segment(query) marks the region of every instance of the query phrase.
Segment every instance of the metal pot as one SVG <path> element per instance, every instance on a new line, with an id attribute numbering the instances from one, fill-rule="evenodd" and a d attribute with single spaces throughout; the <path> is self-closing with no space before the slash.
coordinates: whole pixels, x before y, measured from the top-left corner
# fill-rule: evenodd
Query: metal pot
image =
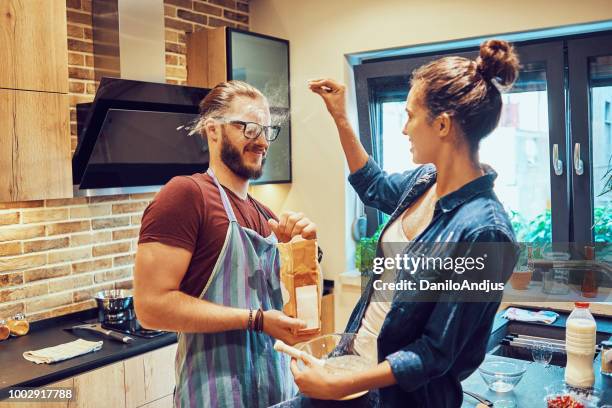
<path id="1" fill-rule="evenodd" d="M 96 293 L 94 297 L 98 307 L 99 320 L 104 323 L 111 324 L 115 324 L 122 323 L 133 318 L 133 298 L 131 290 L 117 289 L 119 290 L 105 290 Z"/>

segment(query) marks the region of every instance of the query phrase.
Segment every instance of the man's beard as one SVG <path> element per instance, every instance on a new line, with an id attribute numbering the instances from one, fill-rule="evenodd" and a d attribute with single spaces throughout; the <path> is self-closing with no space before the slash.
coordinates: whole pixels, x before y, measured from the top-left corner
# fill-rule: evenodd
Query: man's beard
<path id="1" fill-rule="evenodd" d="M 266 158 L 263 156 L 261 165 L 257 169 L 246 166 L 244 163 L 243 157 L 241 153 L 229 140 L 223 128 L 222 132 L 221 155 L 221 159 L 224 164 L 238 176 L 244 179 L 258 179 L 262 174 Z"/>

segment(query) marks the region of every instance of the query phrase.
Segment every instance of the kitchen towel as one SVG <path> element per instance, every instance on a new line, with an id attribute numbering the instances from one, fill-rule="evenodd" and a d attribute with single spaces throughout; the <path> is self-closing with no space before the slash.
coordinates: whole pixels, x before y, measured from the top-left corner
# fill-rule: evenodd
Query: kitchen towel
<path id="1" fill-rule="evenodd" d="M 509 320 L 521 321 L 526 322 L 541 322 L 547 324 L 552 324 L 556 320 L 559 315 L 557 313 L 550 311 L 540 311 L 536 312 L 512 307 L 510 307 L 504 312 L 503 317 Z"/>
<path id="2" fill-rule="evenodd" d="M 81 339 L 73 341 L 55 346 L 32 351 L 27 351 L 22 354 L 24 358 L 37 364 L 47 363 L 48 364 L 65 360 L 102 349 L 103 341 L 88 341 Z"/>

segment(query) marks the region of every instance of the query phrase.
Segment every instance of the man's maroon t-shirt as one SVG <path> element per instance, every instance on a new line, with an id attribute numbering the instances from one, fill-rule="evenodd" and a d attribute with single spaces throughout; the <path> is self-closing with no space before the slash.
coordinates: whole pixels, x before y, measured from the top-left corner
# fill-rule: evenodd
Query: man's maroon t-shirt
<path id="1" fill-rule="evenodd" d="M 180 285 L 180 290 L 195 297 L 199 297 L 211 274 L 225 240 L 229 221 L 222 203 L 219 191 L 211 177 L 204 172 L 190 176 L 175 177 L 164 186 L 145 210 L 142 219 L 138 244 L 156 242 L 185 249 L 192 252 L 192 258 L 185 275 Z M 229 189 L 224 188 L 230 201 L 239 225 L 256 231 L 263 236 L 268 236 L 271 232 L 267 223 L 268 218 L 276 218 L 270 210 L 250 196 L 243 200 Z"/>

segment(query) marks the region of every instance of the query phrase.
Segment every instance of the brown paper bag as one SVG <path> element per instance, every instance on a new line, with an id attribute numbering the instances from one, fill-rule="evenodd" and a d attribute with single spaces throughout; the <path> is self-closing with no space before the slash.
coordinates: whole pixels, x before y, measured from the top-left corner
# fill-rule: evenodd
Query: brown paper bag
<path id="1" fill-rule="evenodd" d="M 319 333 L 321 326 L 321 303 L 322 289 L 321 284 L 322 280 L 320 267 L 317 260 L 318 254 L 317 240 L 296 239 L 286 243 L 277 243 L 280 255 L 280 275 L 281 289 L 283 296 L 283 312 L 290 317 L 295 317 L 306 321 L 307 327 L 296 332 L 306 334 Z"/>

